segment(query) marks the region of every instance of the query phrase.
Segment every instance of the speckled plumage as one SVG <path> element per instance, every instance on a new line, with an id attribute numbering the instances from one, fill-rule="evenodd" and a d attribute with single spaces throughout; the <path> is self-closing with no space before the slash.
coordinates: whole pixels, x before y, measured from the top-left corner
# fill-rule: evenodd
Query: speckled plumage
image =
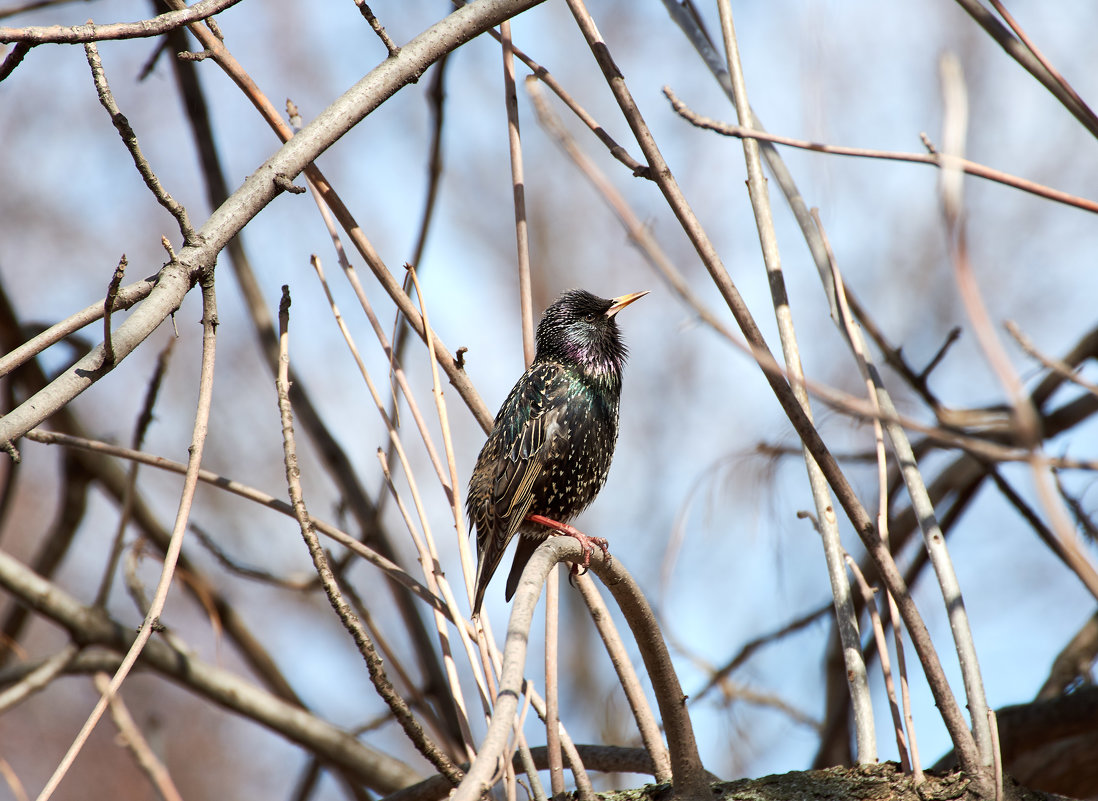
<path id="1" fill-rule="evenodd" d="M 513 535 L 521 535 L 506 587 L 506 601 L 513 596 L 523 569 L 538 545 L 553 531 L 524 519 L 534 513 L 565 524 L 589 506 L 605 482 L 616 443 L 621 382 L 626 353 L 614 316 L 617 312 L 646 293 L 636 293 L 609 300 L 581 290 L 569 290 L 545 311 L 537 330 L 535 360 L 512 389 L 497 414 L 493 428 L 479 456 L 470 481 L 467 502 L 468 515 L 477 532 L 478 562 L 473 613 L 478 615 L 487 585 Z"/>

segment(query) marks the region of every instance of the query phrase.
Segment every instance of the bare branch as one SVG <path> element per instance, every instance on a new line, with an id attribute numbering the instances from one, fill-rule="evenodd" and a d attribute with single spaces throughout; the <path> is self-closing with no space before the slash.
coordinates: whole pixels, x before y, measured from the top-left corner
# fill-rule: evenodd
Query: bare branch
<path id="1" fill-rule="evenodd" d="M 664 87 L 664 92 L 676 113 L 697 127 L 713 131 L 726 136 L 749 139 L 834 155 L 897 161 L 930 165 L 943 168 L 943 155 L 937 152 L 927 154 L 890 151 L 834 145 L 808 141 L 774 134 L 742 125 L 732 125 L 697 114 L 682 102 L 669 87 Z M 1098 213 L 1098 201 L 1077 196 L 1018 177 L 966 159 L 957 159 L 957 168 L 968 174 L 1006 185 L 1037 196 L 1094 213 Z"/>
<path id="2" fill-rule="evenodd" d="M 636 721 L 643 742 L 653 764 L 653 775 L 657 783 L 670 782 L 672 778 L 669 755 L 661 736 L 660 729 L 645 696 L 642 685 L 632 665 L 628 652 L 614 623 L 609 610 L 590 576 L 580 576 L 576 582 L 613 665 Z"/>
<path id="3" fill-rule="evenodd" d="M 185 243 L 194 243 L 196 235 L 185 209 L 168 192 L 157 177 L 142 152 L 135 133 L 126 117 L 122 114 L 110 90 L 96 44 L 88 41 L 85 45 L 85 51 L 100 102 L 110 115 L 114 125 L 130 153 L 136 167 L 142 178 L 159 203 L 176 219 Z"/>
<path id="4" fill-rule="evenodd" d="M 156 755 L 134 720 L 119 694 L 111 697 L 110 708 L 112 719 L 119 731 L 126 746 L 133 754 L 136 762 L 145 773 L 164 801 L 183 801 L 164 764 Z M 108 693 L 110 680 L 106 673 L 100 672 L 95 674 L 94 681 L 97 690 L 102 693 Z"/>
<path id="5" fill-rule="evenodd" d="M 50 346 L 101 318 L 105 311 L 104 303 L 99 301 L 53 325 L 0 356 L 0 377 L 4 376 Z M 128 309 L 141 300 L 146 298 L 156 284 L 156 276 L 120 288 L 116 293 L 115 298 L 114 310 Z"/>
<path id="6" fill-rule="evenodd" d="M 314 565 L 330 603 L 342 623 L 351 635 L 365 662 L 375 688 L 415 746 L 434 766 L 456 786 L 464 775 L 427 735 L 405 702 L 395 690 L 384 669 L 372 641 L 359 620 L 345 600 L 319 541 L 305 506 L 301 487 L 288 385 L 288 328 L 290 299 L 288 287 L 284 286 L 279 312 L 280 332 L 279 372 L 276 382 L 284 443 L 287 484 L 294 514 L 297 519 Z"/>
<path id="7" fill-rule="evenodd" d="M 744 334 L 752 353 L 791 423 L 812 454 L 862 541 L 888 589 L 895 596 L 947 728 L 957 748 L 961 764 L 975 776 L 979 775 L 981 763 L 964 719 L 951 692 L 929 633 L 888 550 L 880 541 L 873 522 L 817 430 L 802 409 L 768 347 L 751 313 L 673 176 L 609 52 L 605 42 L 586 14 L 578 11 L 581 0 L 570 0 L 570 5 L 601 69 L 652 168 L 652 173 L 664 196 L 698 253 Z M 824 252 L 821 263 L 825 268 L 828 260 Z"/>
<path id="8" fill-rule="evenodd" d="M 113 366 L 115 362 L 115 358 L 113 346 L 111 339 L 111 314 L 116 300 L 127 263 L 125 254 L 123 254 L 112 276 L 104 303 L 104 323 L 103 364 Z"/>
<path id="9" fill-rule="evenodd" d="M 375 32 L 386 48 L 389 56 L 393 57 L 399 54 L 400 49 L 393 41 L 370 8 L 363 0 L 355 0 L 355 3 L 364 18 Z"/>
<path id="10" fill-rule="evenodd" d="M 60 784 L 114 695 L 126 678 L 149 641 L 167 601 L 195 493 L 208 426 L 212 399 L 217 319 L 217 314 L 212 271 L 203 281 L 203 347 L 196 415 L 189 452 L 189 458 L 178 510 L 170 541 L 164 557 L 162 570 L 155 594 L 138 632 L 118 669 L 76 738 L 39 796 L 39 801 L 47 801 Z"/>
<path id="11" fill-rule="evenodd" d="M 709 778 L 700 761 L 683 694 L 657 623 L 639 587 L 618 560 L 611 562 L 599 553 L 591 562 L 591 568 L 609 589 L 629 624 L 642 655 L 662 716 L 671 753 L 672 785 L 674 797 L 684 799 L 709 797 Z M 584 554 L 578 542 L 568 537 L 550 537 L 534 554 L 523 573 L 514 598 L 500 677 L 500 691 L 488 732 L 466 777 L 453 796 L 453 801 L 473 801 L 485 790 L 508 738 L 521 695 L 522 677 L 528 631 L 541 589 L 552 566 L 561 561 L 581 562 Z"/>
<path id="12" fill-rule="evenodd" d="M 802 451 L 813 499 L 835 606 L 836 617 L 846 665 L 857 741 L 857 757 L 859 764 L 872 764 L 878 761 L 873 710 L 865 664 L 861 657 L 860 636 L 848 579 L 843 566 L 843 552 L 833 502 L 822 471 L 805 444 Z M 748 191 L 758 233 L 787 373 L 791 377 L 793 394 L 809 421 L 813 420 L 809 396 L 803 382 L 804 374 L 785 282 L 758 142 L 744 138 L 743 149 L 746 163 Z M 750 119 L 746 82 L 741 64 L 729 0 L 721 0 L 718 6 L 735 106 L 742 121 Z"/>
<path id="13" fill-rule="evenodd" d="M 162 14 L 152 19 L 129 23 L 119 23 L 95 25 L 90 22 L 82 25 L 14 28 L 0 27 L 0 43 L 18 42 L 33 45 L 48 43 L 87 43 L 99 41 L 153 37 L 158 36 L 180 27 L 209 18 L 234 5 L 241 0 L 200 0 L 188 8 Z"/>
<path id="14" fill-rule="evenodd" d="M 403 47 L 399 56 L 381 63 L 291 139 L 287 128 L 287 143 L 253 174 L 214 212 L 196 233 L 195 244 L 188 244 L 180 251 L 178 260 L 165 267 L 147 301 L 114 332 L 114 345 L 118 360 L 125 357 L 180 305 L 202 270 L 212 267 L 220 250 L 277 194 L 274 175 L 296 176 L 344 134 L 401 87 L 417 80 L 426 66 L 490 27 L 535 5 L 543 0 L 485 0 L 454 12 Z M 97 370 L 103 359 L 98 348 L 61 373 L 51 384 L 0 419 L 0 444 L 12 441 L 47 418 L 103 376 Z M 367 262 L 417 331 L 422 334 L 422 320 L 409 299 L 366 241 L 347 209 L 338 203 L 337 219 L 358 235 L 351 238 L 371 257 Z M 449 351 L 437 343 L 439 363 L 483 425 L 490 426 L 492 416 Z M 329 189 L 325 196 L 328 203 L 337 204 Z M 273 117 L 281 124 L 276 110 Z"/>
<path id="15" fill-rule="evenodd" d="M 1046 88 L 1093 136 L 1098 137 L 1098 118 L 1075 93 L 1058 80 L 1058 75 L 1049 71 L 1043 63 L 998 20 L 977 0 L 956 0 L 957 4 L 967 13 L 1013 58 Z"/>
<path id="16" fill-rule="evenodd" d="M 263 690 L 232 672 L 199 660 L 190 649 L 177 651 L 159 639 L 152 639 L 141 652 L 141 664 L 223 707 L 253 720 L 323 756 L 326 760 L 344 767 L 376 791 L 387 794 L 416 783 L 420 778 L 410 767 L 359 742 L 356 738 L 310 713 Z M 136 639 L 133 628 L 114 621 L 101 610 L 82 604 L 58 586 L 39 577 L 5 551 L 0 551 L 0 586 L 67 630 L 73 638 L 86 645 L 101 645 L 120 653 L 129 650 Z M 121 656 L 85 652 L 74 660 L 71 669 L 116 671 L 121 665 Z"/>
<path id="17" fill-rule="evenodd" d="M 0 82 L 8 77 L 22 61 L 30 50 L 32 45 L 21 42 L 14 46 L 10 52 L 5 57 L 2 63 L 0 63 Z"/>

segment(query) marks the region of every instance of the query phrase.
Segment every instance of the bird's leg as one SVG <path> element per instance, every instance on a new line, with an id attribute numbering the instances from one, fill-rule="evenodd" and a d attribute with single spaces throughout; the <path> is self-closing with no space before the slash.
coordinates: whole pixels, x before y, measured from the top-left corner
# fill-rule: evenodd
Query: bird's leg
<path id="1" fill-rule="evenodd" d="M 537 514 L 528 514 L 525 520 L 551 529 L 554 533 L 571 537 L 577 540 L 583 549 L 583 574 L 588 571 L 594 545 L 600 548 L 609 565 L 613 560 L 608 549 L 608 540 L 604 538 L 588 536 L 572 526 Z M 571 584 L 572 577 L 578 574 L 578 565 L 573 564 L 569 579 Z"/>

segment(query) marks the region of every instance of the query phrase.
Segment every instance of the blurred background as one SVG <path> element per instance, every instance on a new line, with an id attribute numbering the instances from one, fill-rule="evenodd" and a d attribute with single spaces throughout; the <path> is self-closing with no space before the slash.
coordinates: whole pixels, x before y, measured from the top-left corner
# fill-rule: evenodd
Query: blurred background
<path id="1" fill-rule="evenodd" d="M 638 252 L 608 205 L 537 122 L 519 67 L 519 96 L 536 313 L 571 286 L 608 296 L 652 290 L 618 319 L 629 347 L 617 457 L 603 493 L 577 525 L 601 537 L 644 587 L 660 615 L 685 692 L 692 696 L 747 643 L 831 603 L 818 535 L 797 512 L 813 508 L 796 437 L 754 362 L 700 321 Z M 733 4 L 751 104 L 770 131 L 819 142 L 922 153 L 921 132 L 940 144 L 942 117 L 939 58 L 954 53 L 963 67 L 970 112 L 966 153 L 970 159 L 1077 195 L 1096 196 L 1098 145 L 1083 126 L 954 4 L 802 1 Z M 128 256 L 126 283 L 155 273 L 166 260 L 160 236 L 181 247 L 175 221 L 153 202 L 95 93 L 80 46 L 36 46 L 0 87 L 0 281 L 21 325 L 33 332 L 101 299 L 121 254 Z M 450 350 L 466 347 L 466 371 L 493 412 L 523 369 L 511 185 L 499 44 L 484 35 L 457 50 L 445 63 L 439 195 L 418 270 L 431 323 Z M 943 405 L 959 410 L 1005 403 L 1003 390 L 984 360 L 956 291 L 933 167 L 782 150 L 808 204 L 818 207 L 848 286 L 915 369 L 925 367 L 957 326 L 962 334 L 929 378 Z M 672 111 L 661 90 L 667 85 L 697 113 L 735 123 L 732 105 L 660 2 L 593 0 L 589 7 L 673 171 L 775 351 L 778 346 L 739 141 L 692 127 Z M 992 708 L 1029 701 L 1038 693 L 1057 654 L 1095 611 L 1095 601 L 989 483 L 968 504 L 949 536 Z M 388 439 L 308 261 L 317 254 L 375 382 L 386 387 L 387 362 L 337 265 L 331 242 L 309 195 L 281 194 L 240 236 L 272 314 L 284 283 L 292 292 L 291 363 L 372 499 L 386 495 L 375 453 Z M 1097 225 L 1093 215 L 1000 185 L 967 178 L 965 212 L 972 266 L 994 323 L 1013 320 L 1042 352 L 1059 358 L 1095 325 Z M 691 709 L 705 766 L 724 779 L 809 768 L 821 747 L 826 660 L 834 616 L 829 612 L 758 651 Z M 376 696 L 359 656 L 321 594 L 239 579 L 189 534 L 183 552 L 226 595 L 310 709 L 348 730 L 382 718 L 363 740 L 430 773 Z M 124 698 L 187 798 L 291 797 L 309 760 L 297 746 L 156 676 L 138 673 L 125 683 Z M 217 15 L 226 45 L 277 106 L 291 98 L 307 123 L 386 56 L 352 2 L 251 1 Z M 389 100 L 325 153 L 319 164 L 394 274 L 414 255 L 427 192 L 436 66 Z M 276 393 L 235 279 L 223 255 L 217 274 L 219 315 L 217 376 L 204 467 L 284 498 L 286 493 Z M 70 404 L 89 437 L 128 445 L 159 351 L 178 338 L 143 449 L 185 462 L 193 423 L 201 342 L 200 299 L 193 291 L 178 313 L 112 373 Z M 99 44 L 110 85 L 155 172 L 198 225 L 210 212 L 194 142 L 169 59 L 158 38 Z M 563 587 L 562 719 L 576 742 L 635 743 L 630 714 L 577 594 Z M 46 781 L 96 700 L 88 676 L 70 676 L 0 716 L 0 756 L 33 796 Z M 547 68 L 634 158 L 642 157 L 565 4 L 552 0 L 513 20 L 514 43 Z M 771 184 L 782 259 L 806 372 L 812 379 L 860 395 L 865 388 L 829 313 L 816 271 L 795 222 Z M 294 521 L 203 485 L 191 518 L 237 562 L 283 578 L 305 581 L 313 571 Z M 70 484 L 63 450 L 23 441 L 18 469 L 5 458 L 2 549 L 30 563 L 57 523 Z M 711 280 L 652 182 L 632 177 L 552 96 L 549 102 L 710 309 L 735 328 Z M 1084 99 L 1098 96 L 1094 43 L 1098 7 L 1078 1 L 1010 4 L 1018 21 Z M 196 65 L 231 191 L 280 145 L 238 89 L 213 63 Z M 74 536 L 51 578 L 86 604 L 95 597 L 119 515 L 115 501 L 93 482 Z M 151 794 L 104 720 L 55 798 L 151 798 Z M 208 609 L 176 586 L 163 619 L 206 661 L 249 675 Z M 122 0 L 54 4 L 12 15 L 18 0 L 0 0 L 0 25 L 17 26 L 136 20 L 153 15 L 151 5 Z M 453 520 L 419 441 L 409 428 L 406 438 L 449 580 L 462 587 Z M 356 532 L 343 498 L 307 439 L 301 437 L 303 484 L 311 513 Z M 400 655 L 413 660 L 383 576 L 354 562 L 346 574 Z M 449 3 L 376 0 L 369 5 L 398 45 L 448 14 Z M 956 692 L 962 688 L 939 589 L 926 575 L 913 588 Z M 929 765 L 951 748 L 923 679 L 912 671 L 914 714 L 923 762 Z M 837 455 L 871 451 L 872 428 L 816 404 L 817 423 Z M 447 393 L 462 490 L 485 435 L 455 392 Z M 171 527 L 181 478 L 143 467 L 137 488 L 163 526 Z M 22 634 L 7 663 L 49 655 L 68 641 L 63 630 L 36 618 Z M 1048 453 L 1091 460 L 1098 444 L 1094 422 L 1083 420 L 1046 444 Z M 47 374 L 62 369 L 103 337 L 98 323 L 40 356 Z M 412 337 L 403 364 L 431 421 L 427 351 Z M 381 510 L 403 564 L 420 576 L 413 547 L 391 502 Z M 876 664 L 871 665 L 882 759 L 897 758 Z M 871 461 L 844 463 L 867 508 L 876 509 L 876 471 Z M 934 417 L 894 373 L 884 374 L 901 410 L 928 424 Z M 1096 504 L 1090 472 L 1065 473 L 1065 487 L 1089 515 Z M 1008 352 L 1028 387 L 1044 374 L 1040 365 L 1007 340 Z M 383 324 L 391 329 L 395 307 L 356 261 Z M 1000 472 L 1037 509 L 1028 468 L 1006 464 Z M 106 609 L 129 626 L 142 618 L 119 586 Z M 508 611 L 498 579 L 485 603 L 500 636 Z M 932 450 L 921 464 L 930 479 L 957 454 Z M 161 564 L 146 553 L 139 572 L 151 589 Z M 313 798 L 342 797 L 338 782 L 325 775 Z M 538 675 L 541 643 L 533 633 L 527 673 Z M 704 24 L 718 34 L 716 9 L 702 3 Z M 858 557 L 858 541 L 842 518 L 844 545 Z M 26 393 L 7 381 L 4 409 Z"/>

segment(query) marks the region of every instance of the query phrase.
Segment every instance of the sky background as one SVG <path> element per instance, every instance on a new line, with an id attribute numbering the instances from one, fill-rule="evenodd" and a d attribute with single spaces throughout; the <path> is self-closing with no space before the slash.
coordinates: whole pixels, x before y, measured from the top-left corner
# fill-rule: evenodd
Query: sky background
<path id="1" fill-rule="evenodd" d="M 792 430 L 753 362 L 699 322 L 636 252 L 611 212 L 536 122 L 519 70 L 519 92 L 537 309 L 573 285 L 610 297 L 646 288 L 653 293 L 619 317 L 629 349 L 617 457 L 605 491 L 578 524 L 610 545 L 657 605 L 687 695 L 746 642 L 828 602 L 829 590 L 817 536 L 796 512 L 813 507 L 799 455 L 777 461 L 757 452 L 760 444 L 796 447 Z M 830 143 L 919 153 L 921 131 L 941 142 L 940 56 L 953 52 L 963 65 L 970 107 L 968 158 L 1069 192 L 1095 197 L 1098 145 L 1053 97 L 998 48 L 954 3 L 802 2 L 733 4 L 751 104 L 771 132 Z M 0 88 L 0 275 L 24 322 L 56 321 L 100 298 L 121 253 L 128 256 L 127 281 L 155 273 L 164 261 L 161 234 L 180 247 L 173 220 L 151 201 L 98 100 L 80 47 L 36 47 Z M 513 219 L 499 46 L 483 36 L 454 53 L 447 66 L 443 170 L 436 219 L 419 269 L 433 327 L 451 350 L 468 346 L 467 370 L 490 409 L 496 409 L 522 370 Z M 955 325 L 964 333 L 933 376 L 932 388 L 950 408 L 1001 404 L 1004 393 L 981 357 L 956 290 L 938 205 L 937 174 L 930 167 L 827 156 L 782 150 L 809 205 L 818 207 L 846 281 L 915 366 L 926 364 Z M 592 2 L 590 8 L 666 158 L 774 350 L 778 347 L 739 142 L 693 128 L 673 113 L 660 89 L 667 84 L 699 114 L 734 122 L 733 109 L 660 2 Z M 1056 654 L 1094 610 L 1094 601 L 995 493 L 984 489 L 949 541 L 971 618 L 991 706 L 1031 700 Z M 281 194 L 242 234 L 273 311 L 283 283 L 293 294 L 291 360 L 373 495 L 381 488 L 375 453 L 385 434 L 308 262 L 317 253 L 375 380 L 384 385 L 385 361 L 335 261 L 332 245 L 309 196 Z M 969 177 L 964 186 L 972 265 L 994 322 L 1014 320 L 1046 354 L 1060 355 L 1093 326 L 1098 225 L 1091 215 Z M 277 106 L 290 97 L 309 121 L 385 57 L 384 49 L 350 2 L 250 1 L 218 16 L 228 47 Z M 412 255 L 425 197 L 430 73 L 383 105 L 321 157 L 320 165 L 394 273 Z M 341 726 L 357 726 L 380 711 L 360 659 L 321 599 L 225 578 L 225 584 L 309 705 Z M 218 379 L 205 466 L 276 494 L 285 494 L 276 399 L 225 259 L 218 270 Z M 199 225 L 209 213 L 195 151 L 167 60 L 137 81 L 156 44 L 138 39 L 99 46 L 112 88 L 158 176 Z M 177 765 L 176 724 L 192 725 L 240 751 L 211 750 L 215 767 L 260 796 L 282 797 L 302 766 L 301 755 L 277 736 L 213 710 L 192 708 L 182 690 L 141 675 L 131 680 L 137 708 Z M 805 768 L 818 746 L 815 730 L 776 709 L 710 697 L 692 709 L 705 766 L 725 779 Z M 551 0 L 514 21 L 514 42 L 551 71 L 635 158 L 640 153 L 563 2 Z M 811 378 L 858 393 L 861 379 L 828 315 L 814 266 L 786 207 L 772 186 L 776 225 L 806 371 Z M 565 590 L 563 719 L 577 743 L 616 737 L 627 712 L 573 592 Z M 203 487 L 193 518 L 242 561 L 282 575 L 307 576 L 309 560 L 293 522 Z M 39 788 L 93 702 L 85 679 L 67 679 L 64 704 L 40 696 L 0 719 L 0 749 L 30 788 Z M 756 655 L 732 679 L 755 693 L 779 696 L 812 721 L 822 718 L 823 653 L 830 627 L 820 622 Z M 1020 23 L 1085 100 L 1098 96 L 1093 39 L 1098 7 L 1078 2 L 1010 4 Z M 229 186 L 235 188 L 277 149 L 277 140 L 231 82 L 210 62 L 199 68 Z M 719 296 L 653 183 L 634 178 L 554 102 L 586 153 L 605 171 L 711 309 L 722 309 Z M 146 450 L 184 461 L 192 423 L 201 332 L 199 298 L 192 292 L 176 317 L 180 342 Z M 113 373 L 73 403 L 93 437 L 128 442 L 156 354 L 174 332 L 166 324 Z M 29 559 L 54 503 L 58 454 L 27 442 L 20 495 L 2 546 Z M 56 580 L 83 600 L 93 597 L 117 511 L 94 492 L 91 511 Z M 98 0 L 5 19 L 7 25 L 129 21 L 149 15 L 146 3 Z M 454 527 L 421 447 L 411 449 L 447 573 L 460 584 Z M 409 40 L 448 12 L 446 2 L 376 2 L 370 5 L 397 44 Z M 203 658 L 237 666 L 202 610 L 179 595 L 168 611 Z M 447 392 L 460 478 L 466 482 L 484 435 L 454 392 Z M 926 577 L 914 589 L 955 688 L 961 688 L 939 592 Z M 949 747 L 923 681 L 914 678 L 915 721 L 925 764 Z M 306 498 L 313 513 L 340 523 L 339 499 L 312 451 L 302 452 Z M 820 425 L 835 452 L 868 448 L 871 430 L 818 407 Z M 178 478 L 143 470 L 140 485 L 169 522 L 180 490 Z M 1093 459 L 1098 441 L 1092 422 L 1049 444 L 1052 453 Z M 364 565 L 351 575 L 385 620 L 392 603 L 377 574 Z M 85 760 L 57 797 L 76 798 L 111 781 Z M 405 364 L 426 406 L 430 379 L 424 349 L 413 342 Z M 391 724 L 365 738 L 410 761 L 417 759 Z M 876 508 L 875 471 L 853 464 L 848 471 L 867 507 Z M 57 724 L 48 749 L 25 738 L 27 720 L 46 714 Z M 881 757 L 895 759 L 878 679 L 873 677 Z M 485 599 L 499 633 L 508 614 L 499 580 Z M 926 411 L 887 373 L 902 409 L 927 422 Z M 60 344 L 42 357 L 51 370 L 69 364 L 75 352 Z M 44 655 L 61 643 L 57 632 L 41 625 L 33 642 Z M 189 777 L 190 799 L 217 794 L 213 778 Z M 1091 477 L 1067 477 L 1089 511 L 1094 506 Z M 1035 364 L 1009 343 L 1013 363 L 1032 384 Z M 371 283 L 366 291 L 389 326 L 393 307 Z M 133 607 L 120 592 L 109 608 L 120 619 L 133 620 Z M 1003 472 L 1032 501 L 1031 481 L 1023 469 Z M 192 542 L 187 552 L 217 576 L 220 568 Z M 952 458 L 938 453 L 922 464 L 930 477 Z M 711 33 L 719 32 L 715 8 L 701 10 Z M 175 723 L 155 719 L 158 709 L 176 709 Z M 845 547 L 861 553 L 844 519 Z M 535 633 L 527 665 L 541 657 Z"/>

